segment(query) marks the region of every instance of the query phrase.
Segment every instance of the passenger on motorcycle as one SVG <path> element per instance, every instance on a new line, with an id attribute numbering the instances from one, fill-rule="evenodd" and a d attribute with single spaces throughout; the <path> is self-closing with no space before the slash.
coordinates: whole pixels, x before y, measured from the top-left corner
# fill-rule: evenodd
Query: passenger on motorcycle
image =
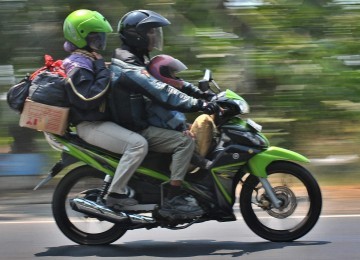
<path id="1" fill-rule="evenodd" d="M 164 217 L 176 214 L 191 218 L 202 215 L 203 211 L 193 199 L 183 193 L 181 186 L 195 148 L 194 140 L 181 132 L 157 127 L 149 125 L 146 116 L 146 100 L 150 100 L 169 109 L 184 112 L 192 112 L 201 111 L 211 114 L 217 112 L 219 108 L 216 104 L 193 98 L 175 88 L 152 77 L 146 69 L 146 63 L 150 58 L 148 54 L 156 48 L 162 50 L 162 27 L 171 24 L 168 20 L 156 12 L 145 10 L 136 10 L 128 13 L 121 18 L 118 25 L 118 32 L 123 45 L 114 51 L 111 68 L 114 74 L 110 99 L 110 105 L 114 121 L 119 124 L 144 136 L 148 140 L 149 150 L 173 154 L 171 168 L 170 186 L 160 212 Z M 191 91 L 193 89 L 185 89 Z"/>
<path id="2" fill-rule="evenodd" d="M 181 131 L 189 131 L 190 135 L 195 138 L 195 152 L 191 160 L 192 165 L 190 169 L 194 171 L 196 165 L 201 168 L 208 168 L 211 164 L 211 162 L 205 158 L 212 144 L 217 131 L 212 115 L 203 114 L 197 117 L 189 127 L 186 122 L 186 118 L 184 114 L 180 112 L 167 109 L 153 102 L 148 102 L 147 106 L 148 118 L 149 123 L 154 126 Z M 187 69 L 187 68 L 180 60 L 176 59 L 171 56 L 162 54 L 152 58 L 147 66 L 147 68 L 151 75 L 157 79 L 170 85 L 182 91 L 184 89 L 189 89 L 189 95 L 198 98 L 202 98 L 210 101 L 215 94 L 208 92 L 203 92 L 191 84 L 178 77 L 177 74 Z"/>
<path id="3" fill-rule="evenodd" d="M 70 86 L 66 88 L 68 98 L 71 105 L 70 112 L 70 124 L 76 127 L 77 133 L 82 139 L 91 144 L 122 155 L 111 184 L 109 188 L 106 202 L 107 206 L 116 208 L 128 205 L 133 205 L 138 204 L 136 200 L 127 196 L 127 182 L 143 160 L 148 150 L 147 141 L 140 135 L 122 127 L 110 121 L 110 113 L 105 104 L 108 93 L 110 81 L 110 72 L 106 67 L 103 57 L 97 51 L 105 49 L 106 43 L 106 33 L 112 32 L 111 26 L 104 16 L 95 11 L 82 9 L 75 11 L 68 15 L 64 22 L 63 29 L 65 40 L 64 49 L 71 53 L 64 61 L 64 65 L 69 81 Z"/>

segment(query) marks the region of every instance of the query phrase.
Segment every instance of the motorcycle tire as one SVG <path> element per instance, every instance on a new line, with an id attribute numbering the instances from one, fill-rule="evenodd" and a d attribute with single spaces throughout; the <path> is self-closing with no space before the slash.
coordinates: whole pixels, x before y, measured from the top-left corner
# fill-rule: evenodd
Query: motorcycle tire
<path id="1" fill-rule="evenodd" d="M 83 245 L 104 245 L 109 244 L 117 240 L 124 235 L 127 230 L 122 224 L 116 224 L 91 217 L 85 215 L 72 209 L 70 205 L 70 199 L 79 195 L 81 191 L 93 189 L 99 192 L 106 174 L 88 166 L 83 166 L 72 170 L 61 179 L 57 186 L 53 195 L 52 208 L 54 218 L 57 225 L 64 235 L 76 243 Z M 96 194 L 94 194 L 93 199 L 96 200 Z"/>
<path id="2" fill-rule="evenodd" d="M 301 166 L 291 162 L 280 161 L 272 163 L 267 169 L 268 179 L 278 199 L 282 201 L 282 205 L 279 209 L 269 206 L 270 201 L 266 196 L 265 190 L 262 187 L 258 177 L 251 175 L 248 176 L 243 185 L 240 195 L 240 207 L 241 213 L 245 222 L 252 231 L 259 236 L 267 240 L 277 242 L 289 242 L 297 239 L 308 233 L 318 221 L 321 212 L 322 204 L 322 197 L 320 188 L 317 182 L 310 172 Z M 264 204 L 263 201 L 268 202 Z"/>

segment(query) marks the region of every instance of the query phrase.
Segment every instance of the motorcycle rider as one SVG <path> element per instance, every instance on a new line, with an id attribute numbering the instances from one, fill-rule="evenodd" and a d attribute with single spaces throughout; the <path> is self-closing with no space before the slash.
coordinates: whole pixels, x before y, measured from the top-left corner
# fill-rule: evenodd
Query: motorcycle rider
<path id="1" fill-rule="evenodd" d="M 190 170 L 195 172 L 196 166 L 203 168 L 209 168 L 212 162 L 206 159 L 205 159 L 213 140 L 217 133 L 217 129 L 213 119 L 213 115 L 201 114 L 203 115 L 198 116 L 190 126 L 190 128 L 186 122 L 186 118 L 184 114 L 178 111 L 172 111 L 152 102 L 147 105 L 148 121 L 151 125 L 181 131 L 189 131 L 192 136 L 194 136 L 196 145 L 195 152 L 191 160 Z M 185 81 L 177 76 L 176 74 L 187 69 L 186 65 L 179 60 L 169 55 L 161 54 L 152 58 L 147 66 L 147 68 L 151 75 L 157 79 L 170 85 L 180 90 L 183 88 L 191 88 L 195 90 L 191 96 L 196 97 L 202 97 L 207 100 L 211 100 L 216 94 L 209 92 L 202 92 L 190 83 Z"/>
<path id="2" fill-rule="evenodd" d="M 108 94 L 110 79 L 110 72 L 106 67 L 103 57 L 97 51 L 105 49 L 106 43 L 106 33 L 112 32 L 111 26 L 104 16 L 96 11 L 81 9 L 70 13 L 64 21 L 63 30 L 64 36 L 66 40 L 64 47 L 66 51 L 71 53 L 64 61 L 64 67 L 67 74 L 69 85 L 66 89 L 67 94 L 70 105 L 70 124 L 76 127 L 77 133 L 82 139 L 91 144 L 115 153 L 124 154 L 121 158 L 110 186 L 106 201 L 106 205 L 115 209 L 123 206 L 134 205 L 138 203 L 135 199 L 127 197 L 127 182 L 143 160 L 148 150 L 147 141 L 140 135 L 122 127 L 110 121 L 110 114 L 105 102 Z"/>
<path id="3" fill-rule="evenodd" d="M 146 69 L 146 63 L 150 58 L 148 54 L 156 48 L 162 50 L 162 27 L 171 24 L 168 20 L 159 14 L 149 10 L 135 10 L 124 15 L 120 20 L 118 26 L 118 32 L 122 43 L 121 47 L 115 50 L 110 68 L 115 76 L 112 81 L 112 93 L 109 97 L 113 120 L 117 123 L 144 136 L 148 140 L 149 150 L 167 153 L 172 153 L 170 187 L 159 214 L 165 216 L 179 215 L 183 218 L 192 218 L 202 215 L 203 211 L 191 197 L 183 193 L 181 186 L 195 148 L 194 140 L 189 136 L 178 131 L 150 126 L 146 118 L 146 100 L 151 100 L 169 109 L 184 112 L 192 112 L 201 111 L 211 114 L 216 113 L 219 108 L 216 104 L 196 99 L 185 94 L 196 90 L 192 88 L 185 88 L 181 91 L 152 77 Z"/>

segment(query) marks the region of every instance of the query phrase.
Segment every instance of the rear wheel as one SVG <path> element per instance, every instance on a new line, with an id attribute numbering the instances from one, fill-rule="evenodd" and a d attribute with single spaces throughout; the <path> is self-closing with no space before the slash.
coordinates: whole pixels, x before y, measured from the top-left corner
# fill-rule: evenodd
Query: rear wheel
<path id="1" fill-rule="evenodd" d="M 321 192 L 317 182 L 311 174 L 304 168 L 299 165 L 289 162 L 275 162 L 267 168 L 268 180 L 274 191 L 277 197 L 282 203 L 279 209 L 272 207 L 271 203 L 257 177 L 250 175 L 245 181 L 240 194 L 240 209 L 245 222 L 253 232 L 263 238 L 271 241 L 280 242 L 293 241 L 307 234 L 314 226 L 318 220 L 321 212 L 322 202 Z"/>
<path id="2" fill-rule="evenodd" d="M 70 205 L 70 200 L 77 197 L 82 197 L 86 196 L 86 199 L 95 201 L 105 178 L 105 174 L 90 167 L 84 166 L 70 171 L 58 184 L 53 195 L 52 208 L 53 213 L 56 223 L 61 231 L 71 240 L 79 244 L 90 245 L 98 245 L 109 244 L 115 241 L 124 235 L 127 230 L 123 225 L 110 223 L 110 222 L 100 220 L 86 215 L 73 210 Z M 81 193 L 85 191 L 90 191 L 92 192 Z"/>

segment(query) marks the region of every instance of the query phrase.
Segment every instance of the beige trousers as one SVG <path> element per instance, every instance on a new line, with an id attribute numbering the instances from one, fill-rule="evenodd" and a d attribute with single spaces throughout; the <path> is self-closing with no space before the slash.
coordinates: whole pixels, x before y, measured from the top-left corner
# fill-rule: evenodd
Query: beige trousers
<path id="1" fill-rule="evenodd" d="M 137 133 L 124 128 L 112 122 L 90 122 L 86 121 L 77 125 L 77 133 L 82 139 L 91 144 L 97 146 L 115 153 L 122 154 L 110 187 L 109 188 L 109 192 L 113 192 L 122 194 L 126 193 L 126 187 L 128 182 L 147 154 L 148 150 L 148 144 L 144 137 Z"/>

